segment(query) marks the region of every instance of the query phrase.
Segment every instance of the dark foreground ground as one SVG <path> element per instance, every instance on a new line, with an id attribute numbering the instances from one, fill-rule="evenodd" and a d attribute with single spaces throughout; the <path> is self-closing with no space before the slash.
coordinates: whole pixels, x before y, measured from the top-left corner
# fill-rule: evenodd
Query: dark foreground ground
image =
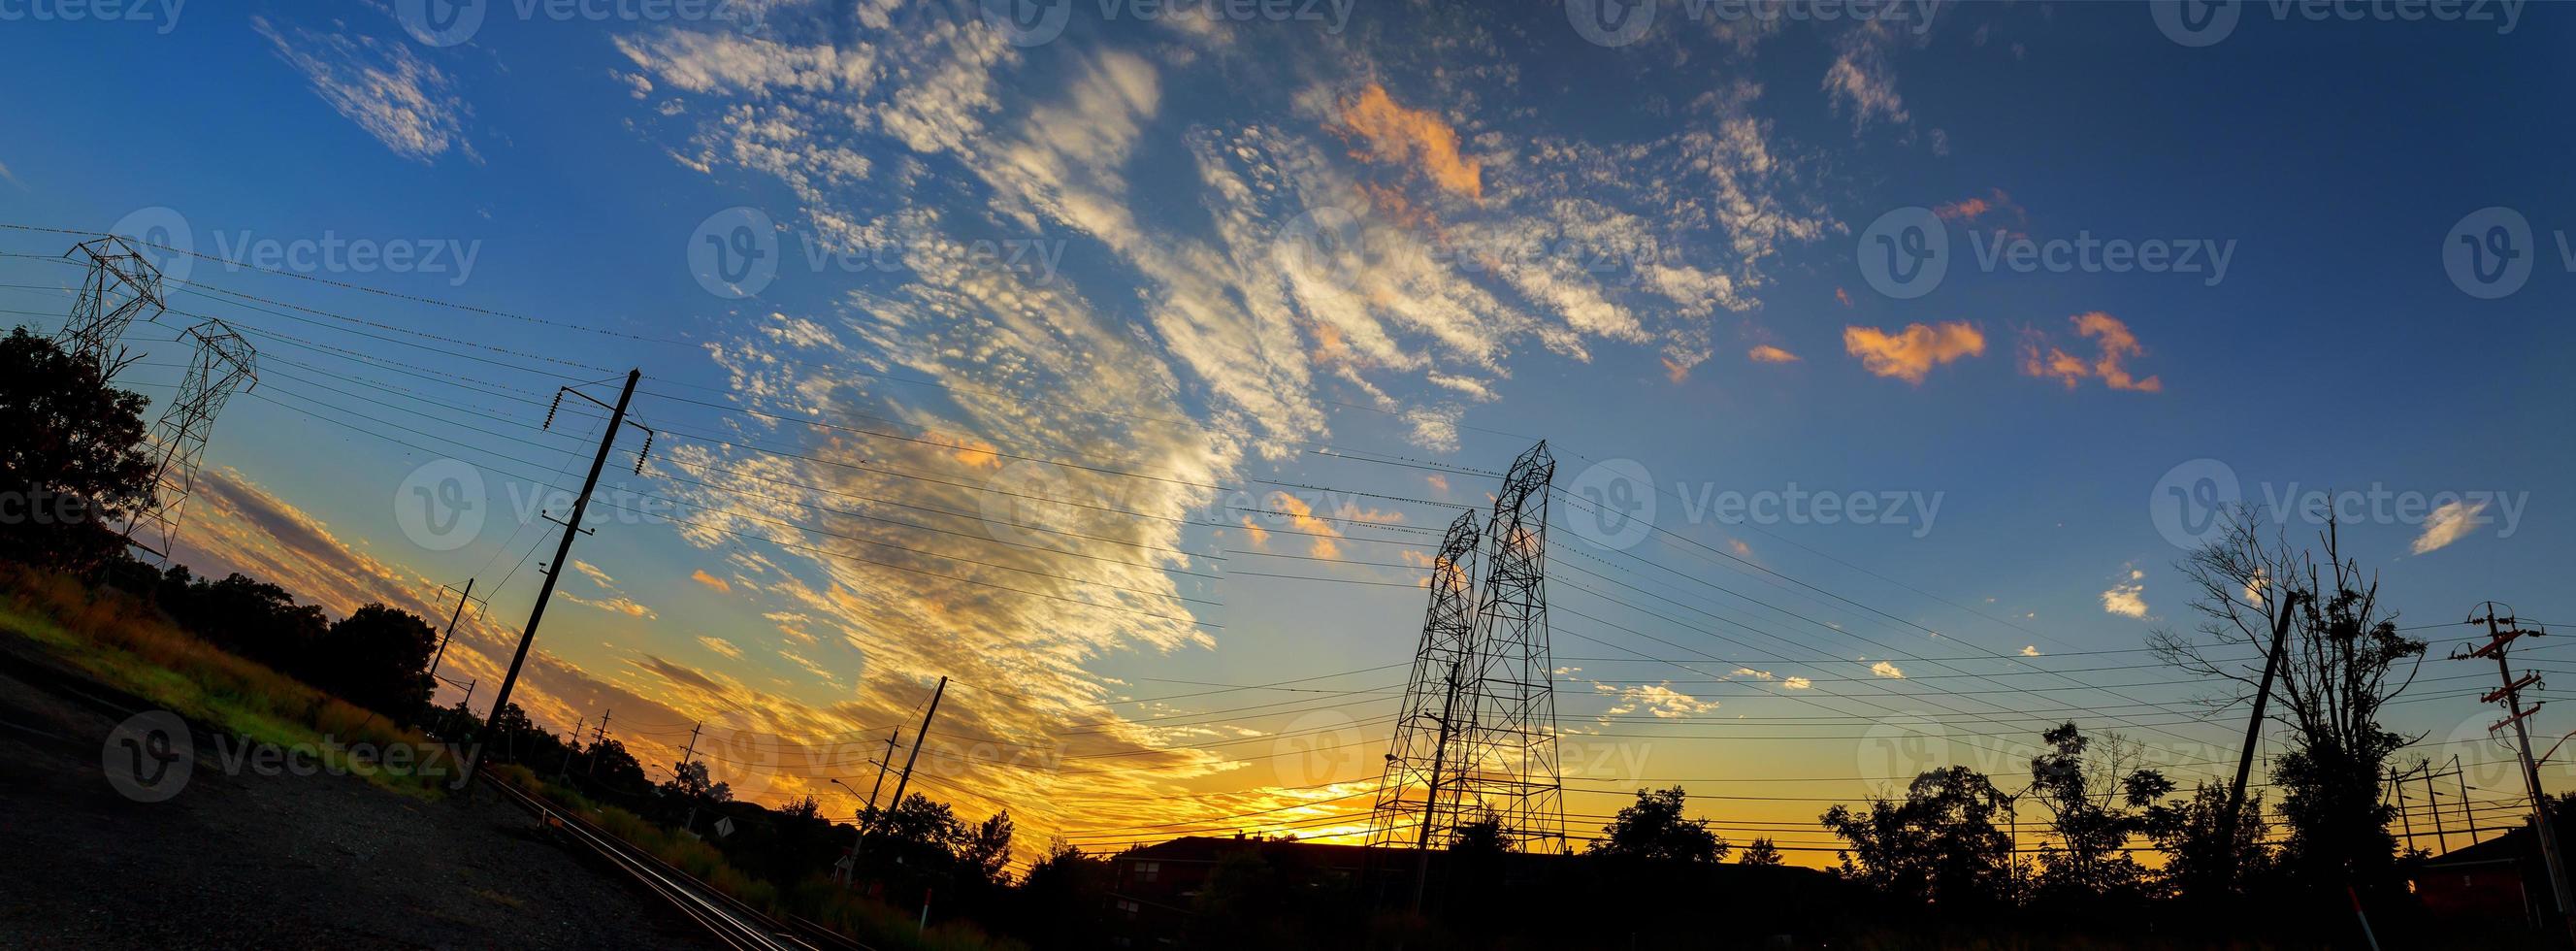
<path id="1" fill-rule="evenodd" d="M 486 791 L 469 802 L 427 802 L 389 792 L 353 776 L 227 775 L 200 731 L 194 772 L 179 795 L 159 803 L 135 803 L 110 785 L 101 766 L 101 748 L 120 718 L 76 697 L 98 689 L 32 668 L 24 643 L 0 633 L 0 948 L 701 948 L 704 935 L 619 880 L 538 834 L 530 818 Z"/>

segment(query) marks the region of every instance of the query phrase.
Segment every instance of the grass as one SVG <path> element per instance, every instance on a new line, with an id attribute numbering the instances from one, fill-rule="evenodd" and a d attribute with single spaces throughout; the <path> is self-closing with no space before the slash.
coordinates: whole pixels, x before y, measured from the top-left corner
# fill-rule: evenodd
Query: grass
<path id="1" fill-rule="evenodd" d="M 72 575 L 0 564 L 0 631 L 16 634 L 98 681 L 246 741 L 314 751 L 327 768 L 342 769 L 398 794 L 425 799 L 439 797 L 454 780 L 453 763 L 441 755 L 440 770 L 426 773 L 368 759 L 354 751 L 408 745 L 417 750 L 445 750 L 437 741 L 248 659 L 230 653 L 178 627 L 155 607 L 120 592 L 93 589 Z M 797 915 L 883 947 L 924 951 L 1026 951 L 1020 942 L 991 937 L 971 923 L 951 920 L 917 933 L 913 916 L 817 876 L 788 891 L 734 869 L 715 847 L 614 806 L 595 803 L 568 787 L 543 780 L 522 766 L 501 763 L 486 768 L 506 783 L 565 808 L 737 900 L 775 916 Z M 521 903 L 512 897 L 480 889 L 480 896 L 514 908 Z"/>
<path id="2" fill-rule="evenodd" d="M 95 590 L 69 575 L 18 566 L 0 566 L 0 630 L 22 637 L 49 654 L 105 684 L 249 743 L 310 751 L 326 770 L 350 773 L 395 793 L 422 799 L 434 798 L 455 779 L 453 765 L 438 742 L 255 662 L 233 655 L 175 626 L 153 606 L 120 592 Z M 380 751 L 408 746 L 410 759 L 382 760 Z"/>
<path id="3" fill-rule="evenodd" d="M 499 765 L 488 768 L 497 778 L 522 791 L 546 799 L 733 898 L 774 917 L 798 916 L 880 947 L 921 951 L 1025 951 L 1022 942 L 991 936 L 969 921 L 946 921 L 920 931 L 914 915 L 856 893 L 822 876 L 810 878 L 783 892 L 771 882 L 750 877 L 731 866 L 716 847 L 615 806 L 595 803 L 569 787 L 540 778 L 532 771 L 517 765 Z"/>

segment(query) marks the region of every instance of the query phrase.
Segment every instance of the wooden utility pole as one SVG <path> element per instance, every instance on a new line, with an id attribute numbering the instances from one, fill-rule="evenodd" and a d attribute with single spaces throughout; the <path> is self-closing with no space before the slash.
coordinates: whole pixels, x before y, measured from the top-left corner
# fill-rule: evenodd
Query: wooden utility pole
<path id="1" fill-rule="evenodd" d="M 471 593 L 476 580 L 470 577 L 462 591 L 434 655 L 433 661 L 428 670 L 432 677 L 436 675 L 443 660 L 443 655 L 452 637 L 464 606 L 472 600 Z M 442 585 L 442 590 L 448 590 L 449 586 Z"/>
<path id="2" fill-rule="evenodd" d="M 2460 798 L 2460 807 L 2467 826 L 2470 844 L 2474 845 L 2477 841 L 2478 826 L 2468 793 L 2469 788 L 2465 782 L 2465 773 L 2455 753 L 2453 757 L 2453 774 L 2459 785 Z"/>
<path id="3" fill-rule="evenodd" d="M 2410 809 L 2406 804 L 2406 797 L 2403 787 L 2405 776 L 2391 768 L 2386 771 L 2390 790 L 2397 802 L 2397 807 L 2405 840 L 2405 849 L 2410 851 L 2415 848 L 2415 833 L 2412 826 Z M 2435 818 L 2435 828 L 2439 829 L 2438 814 Z"/>
<path id="4" fill-rule="evenodd" d="M 570 761 L 580 750 L 579 736 L 587 722 L 586 717 L 577 720 L 574 730 L 568 734 L 569 738 L 565 754 L 559 765 L 558 775 L 559 779 L 567 775 Z"/>
<path id="5" fill-rule="evenodd" d="M 2447 833 L 2441 818 L 2438 801 L 2438 793 L 2434 784 L 2434 775 L 2428 768 L 2423 771 L 2422 778 L 2426 788 L 2428 800 L 2428 810 L 2433 822 L 2438 845 L 2444 854 L 2448 854 Z"/>
<path id="6" fill-rule="evenodd" d="M 543 582 L 487 721 L 487 733 L 495 729 L 508 703 L 555 587 L 569 557 L 569 552 L 576 535 L 587 533 L 581 525 L 603 467 L 626 420 L 626 412 L 640 378 L 640 368 L 629 373 L 606 426 L 580 492 L 575 499 L 567 518 L 559 523 L 564 527 L 553 561 L 542 567 Z M 571 388 L 560 388 L 556 398 L 559 404 L 562 394 L 569 393 L 595 403 L 600 402 Z"/>
<path id="7" fill-rule="evenodd" d="M 598 758 L 598 749 L 605 736 L 605 728 L 613 711 L 603 712 L 603 716 L 598 725 L 586 764 L 586 776 L 595 777 Z"/>
<path id="8" fill-rule="evenodd" d="M 1458 664 L 1453 663 L 1448 674 L 1432 764 L 1425 790 L 1424 814 L 1418 831 L 1416 848 L 1417 858 L 1411 906 L 1412 913 L 1419 915 L 1425 898 L 1430 861 L 1430 839 L 1436 819 L 1445 754 L 1452 735 L 1452 713 L 1461 689 Z"/>
<path id="9" fill-rule="evenodd" d="M 2254 701 L 2240 755 L 2240 761 L 2227 800 L 2221 833 L 2229 844 L 2226 850 L 2226 881 L 2232 886 L 2235 874 L 2236 853 L 2235 840 L 2240 824 L 2244 795 L 2267 710 L 2269 694 L 2275 681 L 2287 634 L 2304 594 L 2295 591 L 2284 594 L 2279 614 L 2275 617 L 2271 642 L 2257 695 Z"/>
<path id="10" fill-rule="evenodd" d="M 920 752 L 929 725 L 944 695 L 944 688 L 950 678 L 943 676 L 926 710 L 915 741 L 899 778 L 888 811 L 900 808 L 903 794 Z"/>
<path id="11" fill-rule="evenodd" d="M 691 737 L 685 750 L 682 763 L 683 767 L 690 762 L 693 756 L 694 747 L 702 729 L 702 722 L 693 724 Z"/>
<path id="12" fill-rule="evenodd" d="M 2454 654 L 2452 659 L 2493 659 L 2497 665 L 2503 686 L 2483 696 L 2482 702 L 2502 702 L 2508 716 L 2489 727 L 2491 733 L 2510 726 L 2514 729 L 2519 757 L 2533 811 L 2533 827 L 2539 839 L 2558 911 L 2572 941 L 2576 939 L 2576 899 L 2572 899 L 2568 871 L 2550 819 L 2549 802 L 2543 790 L 2531 748 L 2526 720 L 2540 709 L 2540 702 L 2525 709 L 2519 700 L 2520 691 L 2539 682 L 2537 673 L 2515 678 L 2507 659 L 2508 645 L 2522 636 L 2541 636 L 2541 632 L 2505 627 L 2516 623 L 2513 617 L 2498 618 L 2493 601 L 2486 603 L 2484 619 L 2471 618 L 2469 624 L 2485 623 L 2491 641 L 2465 654 Z"/>
<path id="13" fill-rule="evenodd" d="M 872 815 L 876 809 L 878 795 L 882 788 L 883 780 L 891 767 L 891 757 L 899 741 L 899 727 L 890 731 L 886 753 L 881 756 L 879 764 L 880 769 L 867 800 L 865 815 Z"/>

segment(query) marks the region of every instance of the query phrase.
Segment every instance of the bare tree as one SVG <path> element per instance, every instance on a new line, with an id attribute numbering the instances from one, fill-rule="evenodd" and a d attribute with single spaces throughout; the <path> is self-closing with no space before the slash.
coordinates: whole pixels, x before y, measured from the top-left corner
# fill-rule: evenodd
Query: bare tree
<path id="1" fill-rule="evenodd" d="M 2158 630 L 2149 643 L 2161 658 L 2189 672 L 2234 682 L 2235 689 L 2215 701 L 2224 706 L 2250 701 L 2258 688 L 2275 623 L 2289 615 L 2268 719 L 2288 728 L 2288 752 L 2273 762 L 2273 777 L 2284 791 L 2279 811 L 2289 830 L 2282 864 L 2320 884 L 2375 879 L 2389 871 L 2395 848 L 2379 778 L 2389 757 L 2422 738 L 2394 733 L 2380 723 L 2380 711 L 2412 684 L 2426 650 L 2425 643 L 2402 636 L 2378 599 L 2377 580 L 2340 552 L 2338 528 L 2330 516 L 2321 535 L 2322 551 L 2292 547 L 2283 531 L 2265 536 L 2258 511 L 2242 507 L 2231 513 L 2221 537 L 2194 553 L 2179 566 L 2197 589 L 2191 606 L 2203 617 L 2194 634 Z"/>

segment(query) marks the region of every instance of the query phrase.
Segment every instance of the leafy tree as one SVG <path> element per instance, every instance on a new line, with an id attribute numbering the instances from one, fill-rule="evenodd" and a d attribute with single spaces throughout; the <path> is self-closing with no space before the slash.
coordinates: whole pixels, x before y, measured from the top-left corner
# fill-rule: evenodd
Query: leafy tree
<path id="1" fill-rule="evenodd" d="M 305 667 L 314 685 L 370 709 L 408 718 L 427 704 L 436 684 L 426 669 L 437 642 L 436 630 L 416 615 L 380 604 L 368 604 L 330 627 Z"/>
<path id="2" fill-rule="evenodd" d="M 146 397 L 108 387 L 98 365 L 63 351 L 51 341 L 18 326 L 0 344 L 0 440 L 0 536 L 0 557 L 85 571 L 118 553 L 121 544 L 106 523 L 149 503 L 153 497 L 154 464 L 144 447 Z"/>
<path id="3" fill-rule="evenodd" d="M 1620 810 L 1612 821 L 1603 827 L 1604 836 L 1587 845 L 1587 852 L 1594 855 L 1621 856 L 1689 862 L 1717 862 L 1731 850 L 1729 844 L 1708 829 L 1706 820 L 1694 820 L 1683 817 L 1687 796 L 1682 786 L 1677 785 L 1661 790 L 1638 790 L 1636 801 Z"/>
<path id="4" fill-rule="evenodd" d="M 1897 896 L 1952 908 L 1971 908 L 1994 904 L 2007 892 L 2011 840 L 1993 824 L 2005 801 L 1987 777 L 1961 765 L 1921 774 L 1912 781 L 1902 802 L 1873 798 L 1865 812 L 1837 804 L 1820 818 L 1822 824 L 1851 845 L 1843 856 L 1844 874 Z"/>
<path id="5" fill-rule="evenodd" d="M 1755 866 L 1777 866 L 1783 864 L 1783 856 L 1769 837 L 1756 837 L 1738 855 L 1739 864 Z"/>
<path id="6" fill-rule="evenodd" d="M 729 784 L 712 780 L 706 763 L 698 761 L 673 764 L 673 778 L 667 785 L 672 794 L 692 803 L 710 803 L 731 801 Z"/>
<path id="7" fill-rule="evenodd" d="M 2394 813 L 2382 797 L 2381 779 L 2389 759 L 2419 738 L 2397 734 L 2380 723 L 2380 711 L 2410 685 L 2428 645 L 2403 636 L 2378 600 L 2377 580 L 2340 552 L 2337 525 L 2329 512 L 2319 551 L 2293 548 L 2281 534 L 2265 537 L 2256 510 L 2239 507 L 2218 539 L 2189 557 L 2181 567 L 2198 590 L 2192 606 L 2203 618 L 2195 636 L 2160 630 L 2150 641 L 2161 657 L 2185 670 L 2234 683 L 2228 703 L 2246 700 L 2257 690 L 2276 624 L 2286 624 L 2269 718 L 2289 729 L 2289 751 L 2275 761 L 2274 778 L 2285 792 L 2279 811 L 2290 830 L 2280 858 L 2287 870 L 2317 893 L 2339 893 L 2345 883 L 2381 888 L 2395 882 L 2396 841 L 2386 828 Z M 2237 661 L 2251 647 L 2254 660 Z"/>
<path id="8" fill-rule="evenodd" d="M 808 794 L 779 808 L 777 812 L 782 816 L 798 820 L 820 819 L 821 807 L 816 798 Z"/>
<path id="9" fill-rule="evenodd" d="M 2270 854 L 2260 845 L 2271 827 L 2264 815 L 2263 796 L 2250 793 L 2239 814 L 2234 836 L 2224 833 L 2228 789 L 2201 783 L 2190 797 L 2150 808 L 2147 832 L 2166 859 L 2160 876 L 2166 888 L 2183 899 L 2195 900 L 2219 897 L 2232 891 L 2231 881 L 2258 877 L 2268 869 Z"/>
<path id="10" fill-rule="evenodd" d="M 2145 880 L 2145 869 L 2124 851 L 2127 841 L 2149 830 L 2149 809 L 2175 785 L 2155 770 L 2137 769 L 2122 775 L 2122 770 L 2136 759 L 2136 748 L 2112 736 L 2099 755 L 2092 755 L 2093 742 L 2070 721 L 2042 734 L 2049 750 L 2031 760 L 2031 791 L 2051 813 L 2060 841 L 2042 854 L 2041 890 L 2063 897 L 2097 897 L 2113 893 L 2138 893 Z"/>
<path id="11" fill-rule="evenodd" d="M 1014 825 L 1006 809 L 976 825 L 960 842 L 956 855 L 958 861 L 965 871 L 984 882 L 992 884 L 1006 884 L 1008 879 L 1006 870 L 1010 857 Z"/>
<path id="12" fill-rule="evenodd" d="M 1452 852 L 1477 855 L 1499 855 L 1509 852 L 1511 839 L 1499 815 L 1488 814 L 1456 826 L 1448 848 Z"/>
<path id="13" fill-rule="evenodd" d="M 594 743 L 585 751 L 584 778 L 599 786 L 622 796 L 630 796 L 647 787 L 649 783 L 639 760 L 616 739 L 608 738 Z M 730 794 L 718 783 L 719 802 Z"/>
<path id="14" fill-rule="evenodd" d="M 1020 881 L 1015 895 L 1021 934 L 1044 935 L 1067 947 L 1103 946 L 1109 943 L 1104 912 L 1109 903 L 1108 891 L 1112 873 L 1106 858 L 1087 855 L 1061 838 L 1052 840 Z"/>
<path id="15" fill-rule="evenodd" d="M 276 585 L 233 573 L 218 581 L 190 580 L 179 586 L 165 585 L 162 604 L 184 627 L 224 649 L 307 679 L 311 678 L 310 663 L 330 626 L 319 606 L 296 604 L 292 594 Z"/>

